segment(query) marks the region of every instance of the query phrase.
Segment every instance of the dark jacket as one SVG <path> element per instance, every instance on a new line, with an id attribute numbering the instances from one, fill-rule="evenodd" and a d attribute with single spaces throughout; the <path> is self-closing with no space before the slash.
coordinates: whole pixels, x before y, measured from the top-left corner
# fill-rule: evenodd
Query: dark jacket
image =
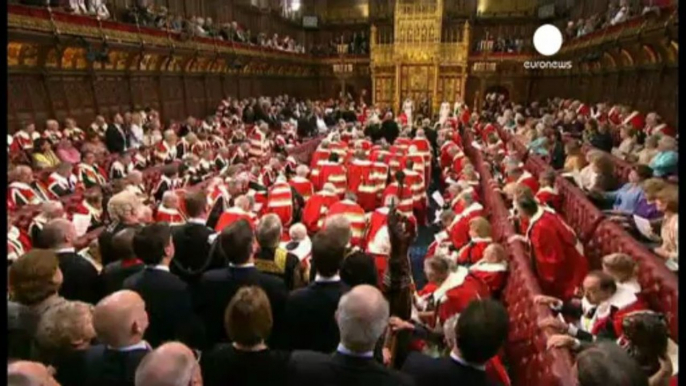
<path id="1" fill-rule="evenodd" d="M 146 308 L 149 318 L 149 326 L 145 334 L 145 339 L 155 348 L 166 341 L 178 340 L 191 347 L 200 347 L 204 345 L 202 325 L 194 315 L 191 294 L 186 283 L 176 276 L 165 271 L 147 266 L 144 270 L 133 275 L 124 281 L 124 289 L 129 289 L 138 293 L 146 303 Z"/>
<path id="2" fill-rule="evenodd" d="M 172 236 L 175 248 L 175 254 L 170 267 L 171 272 L 180 277 L 181 279 L 190 284 L 198 280 L 203 273 L 211 269 L 215 269 L 224 266 L 223 261 L 217 258 L 213 259 L 209 256 L 211 247 L 210 238 L 215 232 L 203 224 L 189 222 L 183 225 L 173 227 L 172 232 Z"/>
<path id="3" fill-rule="evenodd" d="M 63 275 L 63 283 L 58 293 L 67 300 L 76 301 L 81 301 L 92 304 L 96 304 L 99 301 L 102 290 L 100 284 L 99 274 L 96 268 L 88 261 L 83 257 L 79 255 L 73 249 L 70 251 L 58 252 L 57 255 L 60 269 Z"/>
<path id="4" fill-rule="evenodd" d="M 266 293 L 271 305 L 273 317 L 273 327 L 269 342 L 270 347 L 283 347 L 282 338 L 283 331 L 282 327 L 288 292 L 282 280 L 270 275 L 263 274 L 253 267 L 235 268 L 230 267 L 212 270 L 203 274 L 199 282 L 194 298 L 197 312 L 201 317 L 206 327 L 207 341 L 211 343 L 229 342 L 224 326 L 224 315 L 226 307 L 239 288 L 246 286 L 257 286 L 263 289 Z"/>
<path id="5" fill-rule="evenodd" d="M 123 126 L 120 125 L 121 131 L 113 124 L 109 124 L 105 133 L 105 143 L 107 148 L 110 153 L 122 153 L 126 150 L 128 145 L 127 141 L 127 137 Z"/>
<path id="6" fill-rule="evenodd" d="M 84 372 L 85 380 L 84 385 L 89 386 L 134 386 L 136 369 L 143 358 L 150 350 L 149 349 L 139 348 L 128 351 L 119 351 L 107 348 L 105 345 L 96 345 L 86 351 L 84 361 Z"/>
<path id="7" fill-rule="evenodd" d="M 273 386 L 286 385 L 288 377 L 287 371 L 290 353 L 281 351 L 267 350 L 253 352 L 237 350 L 230 344 L 223 344 L 203 356 L 201 362 L 203 381 L 204 386 L 223 386 L 227 385 L 236 386 Z"/>
<path id="8" fill-rule="evenodd" d="M 102 293 L 103 297 L 109 295 L 122 289 L 124 281 L 129 277 L 138 272 L 142 271 L 145 267 L 143 263 L 137 260 L 133 261 L 128 261 L 118 260 L 120 261 L 113 262 L 104 267 L 100 274 Z"/>
<path id="9" fill-rule="evenodd" d="M 286 312 L 286 326 L 289 350 L 308 350 L 331 354 L 336 348 L 339 342 L 339 332 L 335 317 L 335 313 L 340 299 L 350 288 L 339 280 L 333 282 L 315 281 L 307 287 L 299 289 L 291 293 L 289 297 Z"/>
<path id="10" fill-rule="evenodd" d="M 105 266 L 115 261 L 119 260 L 119 257 L 115 255 L 112 249 L 112 238 L 119 232 L 125 229 L 133 227 L 137 227 L 139 225 L 132 225 L 126 224 L 119 222 L 114 222 L 107 226 L 103 232 L 98 236 L 98 244 L 100 252 L 102 265 Z"/>
<path id="11" fill-rule="evenodd" d="M 464 365 L 449 357 L 437 358 L 433 358 L 415 352 L 410 354 L 406 359 L 401 371 L 413 378 L 416 385 L 448 386 L 453 385 L 486 386 L 495 385 L 487 379 L 487 375 L 485 371 L 470 366 Z"/>
<path id="12" fill-rule="evenodd" d="M 389 144 L 393 144 L 395 140 L 400 134 L 400 130 L 398 125 L 395 121 L 391 120 L 385 120 L 381 125 L 381 129 L 382 137 L 386 139 Z"/>
<path id="13" fill-rule="evenodd" d="M 321 385 L 332 386 L 394 386 L 413 385 L 412 380 L 405 375 L 387 368 L 372 358 L 363 358 L 346 355 L 337 352 L 331 355 L 305 351 L 292 352 L 289 368 L 290 380 L 289 384 L 315 386 Z"/>

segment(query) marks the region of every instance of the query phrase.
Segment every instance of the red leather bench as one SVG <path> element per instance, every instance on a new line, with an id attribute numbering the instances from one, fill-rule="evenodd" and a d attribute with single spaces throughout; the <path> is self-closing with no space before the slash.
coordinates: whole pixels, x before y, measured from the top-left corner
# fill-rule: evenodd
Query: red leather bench
<path id="1" fill-rule="evenodd" d="M 602 152 L 609 156 L 612 161 L 613 165 L 613 173 L 616 180 L 622 184 L 628 182 L 630 172 L 633 168 L 632 164 L 613 155 L 606 152 Z M 588 144 L 585 144 L 581 147 L 584 154 L 591 150 L 599 150 Z"/>
<path id="2" fill-rule="evenodd" d="M 572 360 L 568 350 L 561 349 L 547 350 L 546 344 L 550 333 L 538 327 L 538 322 L 552 315 L 549 309 L 533 304 L 533 298 L 542 293 L 532 270 L 529 257 L 522 243 L 517 241 L 508 244 L 507 239 L 515 233 L 509 218 L 509 213 L 499 192 L 492 189 L 493 180 L 490 172 L 480 152 L 472 148 L 470 136 L 465 134 L 465 152 L 472 160 L 481 178 L 481 187 L 484 207 L 492 225 L 494 241 L 502 243 L 509 254 L 509 273 L 506 285 L 501 298 L 508 312 L 510 320 L 510 328 L 505 348 L 512 385 L 575 386 L 576 382 L 572 374 Z"/>
<path id="3" fill-rule="evenodd" d="M 584 243 L 590 238 L 600 222 L 604 217 L 603 213 L 586 197 L 585 193 L 564 177 L 558 176 L 556 183 L 557 189 L 562 199 L 562 207 L 561 214 L 569 225 L 577 234 L 580 241 Z"/>
<path id="4" fill-rule="evenodd" d="M 663 260 L 654 254 L 617 224 L 609 220 L 601 222 L 586 245 L 586 255 L 592 267 L 600 269 L 602 256 L 619 252 L 625 253 L 634 258 L 639 263 L 638 280 L 652 309 L 665 314 L 670 327 L 670 332 L 674 340 L 678 341 L 678 280 L 675 274 L 667 269 Z"/>

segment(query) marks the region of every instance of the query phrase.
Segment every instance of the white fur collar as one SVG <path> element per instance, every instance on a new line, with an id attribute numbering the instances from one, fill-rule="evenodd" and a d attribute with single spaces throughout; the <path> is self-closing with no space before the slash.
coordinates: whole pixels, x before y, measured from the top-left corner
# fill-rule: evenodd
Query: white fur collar
<path id="1" fill-rule="evenodd" d="M 487 262 L 483 259 L 482 259 L 470 267 L 469 271 L 486 272 L 507 272 L 508 268 L 507 263 L 503 262 L 504 263 L 491 263 Z"/>
<path id="2" fill-rule="evenodd" d="M 447 292 L 454 288 L 458 287 L 463 283 L 469 272 L 467 268 L 459 266 L 456 271 L 451 272 L 444 282 L 433 292 L 433 296 L 435 300 L 439 303 L 443 301 Z"/>
<path id="3" fill-rule="evenodd" d="M 622 286 L 618 286 L 616 291 L 609 299 L 598 306 L 596 313 L 597 315 L 597 319 L 603 318 L 609 315 L 611 310 L 613 306 L 620 310 L 632 304 L 637 301 L 637 297 L 635 293 L 631 289 Z"/>

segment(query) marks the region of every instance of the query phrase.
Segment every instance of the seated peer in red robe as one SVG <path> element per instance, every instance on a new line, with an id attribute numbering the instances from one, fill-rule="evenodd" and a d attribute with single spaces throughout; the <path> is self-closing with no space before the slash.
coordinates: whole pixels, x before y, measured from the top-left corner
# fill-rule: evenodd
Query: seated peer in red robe
<path id="1" fill-rule="evenodd" d="M 310 197 L 305 204 L 302 215 L 302 222 L 307 228 L 309 233 L 312 234 L 317 233 L 323 224 L 323 220 L 331 206 L 340 200 L 335 191 L 335 187 L 331 184 L 326 184 L 323 190 Z"/>
<path id="2" fill-rule="evenodd" d="M 560 216 L 550 210 L 538 205 L 534 198 L 523 196 L 515 199 L 515 207 L 520 216 L 528 220 L 528 228 L 526 232 L 526 238 L 529 242 L 531 247 L 532 261 L 539 283 L 544 294 L 566 300 L 572 298 L 588 272 L 588 262 L 583 253 L 583 249 L 574 232 L 563 220 Z"/>
<path id="3" fill-rule="evenodd" d="M 492 244 L 491 231 L 490 223 L 484 217 L 474 217 L 469 222 L 469 233 L 470 239 L 468 243 L 457 251 L 457 264 L 464 265 L 468 267 L 479 262 L 484 256 L 484 252 L 488 246 Z"/>

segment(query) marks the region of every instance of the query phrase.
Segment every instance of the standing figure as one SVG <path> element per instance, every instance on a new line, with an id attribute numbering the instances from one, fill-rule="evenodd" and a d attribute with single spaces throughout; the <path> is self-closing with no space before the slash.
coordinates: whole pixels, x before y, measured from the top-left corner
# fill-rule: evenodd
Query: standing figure
<path id="1" fill-rule="evenodd" d="M 439 122 L 442 126 L 447 120 L 450 114 L 450 103 L 446 101 L 445 101 L 441 104 L 440 108 L 439 117 Z"/>
<path id="2" fill-rule="evenodd" d="M 412 127 L 413 119 L 412 113 L 413 113 L 414 108 L 414 104 L 411 98 L 408 96 L 404 102 L 402 107 L 403 113 L 404 111 L 406 118 L 407 116 L 407 123 L 410 128 Z"/>

